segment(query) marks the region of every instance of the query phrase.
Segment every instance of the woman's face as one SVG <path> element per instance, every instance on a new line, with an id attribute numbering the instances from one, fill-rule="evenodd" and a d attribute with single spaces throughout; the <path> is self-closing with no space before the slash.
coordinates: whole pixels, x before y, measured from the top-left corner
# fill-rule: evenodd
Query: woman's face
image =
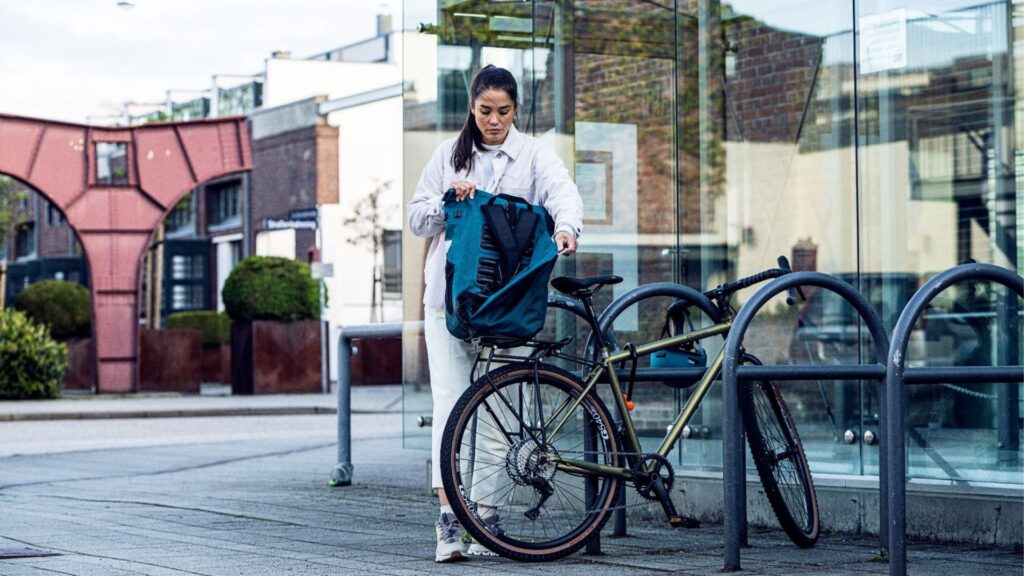
<path id="1" fill-rule="evenodd" d="M 511 127 L 515 111 L 515 103 L 504 90 L 490 89 L 480 94 L 473 102 L 472 111 L 476 124 L 482 135 L 483 143 L 489 145 L 498 145 L 504 142 Z"/>

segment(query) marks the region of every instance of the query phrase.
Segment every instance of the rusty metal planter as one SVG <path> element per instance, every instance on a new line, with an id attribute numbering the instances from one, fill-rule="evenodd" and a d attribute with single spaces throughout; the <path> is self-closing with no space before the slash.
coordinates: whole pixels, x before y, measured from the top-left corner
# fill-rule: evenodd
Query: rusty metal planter
<path id="1" fill-rule="evenodd" d="M 139 389 L 147 391 L 169 391 L 185 393 L 198 393 L 200 385 L 202 348 L 202 332 L 198 330 L 140 330 L 140 368 Z"/>
<path id="2" fill-rule="evenodd" d="M 271 321 L 234 322 L 232 326 L 231 353 L 232 393 L 240 394 L 321 393 L 321 372 L 320 335 L 318 321 L 308 320 L 288 323 Z"/>
<path id="3" fill-rule="evenodd" d="M 95 379 L 95 351 L 92 338 L 81 338 L 64 341 L 68 352 L 68 366 L 63 379 L 64 389 L 71 390 L 92 390 Z"/>
<path id="4" fill-rule="evenodd" d="M 352 385 L 367 385 L 398 384 L 402 382 L 402 338 L 365 339 L 353 339 L 353 345 L 359 352 L 352 356 L 350 366 Z"/>
<path id="5" fill-rule="evenodd" d="M 201 381 L 215 383 L 230 383 L 232 380 L 231 365 L 231 348 L 230 344 L 208 344 L 202 346 L 202 358 Z"/>

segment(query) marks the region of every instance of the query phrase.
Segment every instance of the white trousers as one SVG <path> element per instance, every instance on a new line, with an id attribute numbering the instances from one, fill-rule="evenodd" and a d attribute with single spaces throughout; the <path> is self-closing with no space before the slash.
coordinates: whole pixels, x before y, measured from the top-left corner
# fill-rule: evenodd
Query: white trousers
<path id="1" fill-rule="evenodd" d="M 427 351 L 433 409 L 431 454 L 432 468 L 432 488 L 442 488 L 442 479 L 440 465 L 441 460 L 440 451 L 443 433 L 449 416 L 458 399 L 471 383 L 471 371 L 477 353 L 472 345 L 456 338 L 447 331 L 445 310 L 426 306 L 424 316 L 424 332 Z"/>
<path id="2" fill-rule="evenodd" d="M 458 400 L 471 383 L 471 374 L 477 352 L 474 346 L 451 335 L 447 329 L 444 309 L 425 307 L 425 332 L 433 407 L 431 455 L 432 467 L 431 487 L 441 489 L 443 485 L 440 464 L 442 457 L 440 453 L 443 434 L 450 414 Z M 509 482 L 508 476 L 504 471 L 504 456 L 508 451 L 508 444 L 500 441 L 500 435 L 492 432 L 478 434 L 475 440 L 476 454 L 474 465 L 478 470 L 487 470 L 472 482 L 470 498 L 479 503 L 494 506 L 498 493 L 504 491 Z M 482 416 L 483 420 L 477 425 L 491 431 L 496 430 L 494 423 L 488 416 Z M 502 407 L 496 407 L 497 414 L 506 421 L 512 420 Z M 500 364 L 492 363 L 492 369 Z"/>

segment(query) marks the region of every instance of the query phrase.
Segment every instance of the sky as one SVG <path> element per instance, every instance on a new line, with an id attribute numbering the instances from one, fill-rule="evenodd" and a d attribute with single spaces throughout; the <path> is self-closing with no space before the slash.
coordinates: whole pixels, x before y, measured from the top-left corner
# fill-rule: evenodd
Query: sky
<path id="1" fill-rule="evenodd" d="M 213 74 L 254 74 L 262 71 L 264 61 L 276 49 L 290 50 L 295 59 L 317 54 L 376 35 L 376 14 L 391 13 L 396 28 L 400 21 L 401 0 L 133 0 L 133 8 L 119 7 L 118 0 L 0 0 L 0 113 L 82 123 L 106 124 L 102 117 L 118 113 L 122 102 L 164 102 L 167 90 L 204 90 L 211 87 Z"/>

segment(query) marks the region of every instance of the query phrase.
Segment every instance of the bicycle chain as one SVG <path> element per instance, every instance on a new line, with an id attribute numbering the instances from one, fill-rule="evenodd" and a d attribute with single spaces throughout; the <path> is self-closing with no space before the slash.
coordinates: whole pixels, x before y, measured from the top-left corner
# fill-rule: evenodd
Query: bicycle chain
<path id="1" fill-rule="evenodd" d="M 600 512 L 601 510 L 608 511 L 623 510 L 631 508 L 637 508 L 648 505 L 651 502 L 657 500 L 651 500 L 639 494 L 640 498 L 635 503 L 604 507 L 600 509 L 585 510 L 582 512 L 587 514 Z M 560 451 L 558 455 L 563 456 L 569 455 L 578 456 L 583 456 L 592 455 L 596 456 L 613 454 L 605 451 L 598 452 L 596 451 Z M 641 459 L 652 455 L 651 453 L 641 452 L 615 452 L 614 455 L 625 456 L 633 456 Z"/>

